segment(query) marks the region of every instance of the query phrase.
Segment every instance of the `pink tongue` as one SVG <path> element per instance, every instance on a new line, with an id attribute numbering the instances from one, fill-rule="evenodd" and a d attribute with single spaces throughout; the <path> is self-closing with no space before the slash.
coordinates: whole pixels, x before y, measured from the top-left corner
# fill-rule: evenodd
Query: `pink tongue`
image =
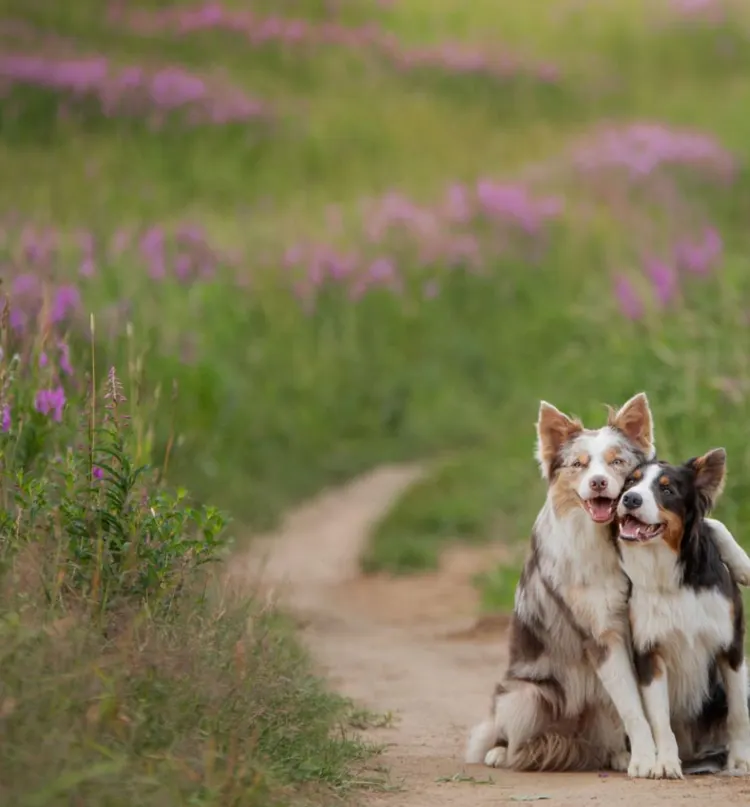
<path id="1" fill-rule="evenodd" d="M 610 516 L 612 511 L 612 504 L 610 500 L 600 500 L 598 499 L 589 501 L 589 508 L 594 520 L 601 521 L 607 520 Z"/>
<path id="2" fill-rule="evenodd" d="M 640 532 L 642 525 L 633 520 L 628 519 L 622 523 L 620 527 L 620 532 L 624 537 L 639 538 L 640 536 Z"/>

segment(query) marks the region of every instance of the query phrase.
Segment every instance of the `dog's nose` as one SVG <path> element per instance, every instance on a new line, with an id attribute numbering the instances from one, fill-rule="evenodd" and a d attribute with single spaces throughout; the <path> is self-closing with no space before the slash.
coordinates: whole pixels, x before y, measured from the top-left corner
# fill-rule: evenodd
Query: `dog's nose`
<path id="1" fill-rule="evenodd" d="M 607 487 L 607 479 L 602 475 L 592 477 L 589 484 L 591 489 L 596 492 L 603 492 Z"/>
<path id="2" fill-rule="evenodd" d="M 639 493 L 631 491 L 624 494 L 622 498 L 622 503 L 625 508 L 630 510 L 634 510 L 640 507 L 643 503 L 642 497 Z"/>

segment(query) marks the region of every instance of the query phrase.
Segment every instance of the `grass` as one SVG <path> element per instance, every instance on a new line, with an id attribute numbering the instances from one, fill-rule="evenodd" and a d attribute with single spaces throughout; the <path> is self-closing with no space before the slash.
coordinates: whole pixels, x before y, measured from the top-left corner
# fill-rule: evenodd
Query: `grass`
<path id="1" fill-rule="evenodd" d="M 200 804 L 284 805 L 293 800 L 321 798 L 338 801 L 364 781 L 358 771 L 375 750 L 343 734 L 333 734 L 347 725 L 348 702 L 329 693 L 309 672 L 309 662 L 291 633 L 274 615 L 255 612 L 240 604 L 198 609 L 190 602 L 190 616 L 169 624 L 141 617 L 128 624 L 118 639 L 106 639 L 86 625 L 73 624 L 62 636 L 42 620 L 50 618 L 46 607 L 33 612 L 27 605 L 20 620 L 12 610 L 3 618 L 3 725 L 8 744 L 3 755 L 0 791 L 6 803 L 21 805 L 67 805 L 73 803 L 165 805 Z"/>

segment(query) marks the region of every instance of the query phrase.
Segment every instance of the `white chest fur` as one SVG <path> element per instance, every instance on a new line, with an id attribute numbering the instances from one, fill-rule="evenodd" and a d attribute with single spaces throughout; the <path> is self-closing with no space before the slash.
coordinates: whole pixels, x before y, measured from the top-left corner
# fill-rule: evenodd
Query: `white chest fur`
<path id="1" fill-rule="evenodd" d="M 584 510 L 578 510 L 563 519 L 557 519 L 549 508 L 544 508 L 537 522 L 539 541 L 544 544 L 541 562 L 545 576 L 563 598 L 580 627 L 595 638 L 624 625 L 627 609 L 627 581 L 619 562 L 617 554 L 606 527 L 594 524 Z"/>
<path id="2" fill-rule="evenodd" d="M 660 541 L 651 546 L 623 546 L 623 567 L 633 583 L 629 609 L 634 645 L 639 652 L 657 646 L 666 663 L 671 712 L 676 717 L 690 718 L 700 711 L 708 688 L 711 663 L 719 651 L 729 645 L 733 636 L 732 606 L 725 596 L 715 590 L 695 590 L 682 586 L 675 553 Z"/>

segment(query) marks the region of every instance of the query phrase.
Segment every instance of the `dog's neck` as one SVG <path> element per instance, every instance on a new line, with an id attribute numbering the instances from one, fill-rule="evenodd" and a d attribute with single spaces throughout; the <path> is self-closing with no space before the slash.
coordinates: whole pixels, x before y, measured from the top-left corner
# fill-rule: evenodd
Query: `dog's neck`
<path id="1" fill-rule="evenodd" d="M 564 564 L 574 569 L 592 568 L 590 561 L 596 558 L 598 562 L 593 566 L 605 567 L 609 570 L 615 567 L 619 568 L 619 553 L 613 538 L 613 528 L 611 524 L 598 524 L 592 520 L 583 508 L 575 508 L 561 516 L 556 511 L 549 495 L 536 520 L 534 530 L 540 553 L 553 564 Z"/>

